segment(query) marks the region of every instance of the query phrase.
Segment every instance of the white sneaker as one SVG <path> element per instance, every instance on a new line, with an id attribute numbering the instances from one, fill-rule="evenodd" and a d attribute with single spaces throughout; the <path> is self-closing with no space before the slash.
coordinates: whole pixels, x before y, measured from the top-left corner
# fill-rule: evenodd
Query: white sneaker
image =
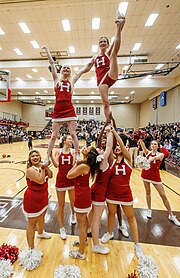
<path id="1" fill-rule="evenodd" d="M 72 225 L 76 224 L 77 220 L 76 222 L 76 215 L 75 214 L 73 215 L 72 213 L 71 217 L 71 221 L 70 219 L 71 223 L 72 224 L 74 224 Z"/>
<path id="2" fill-rule="evenodd" d="M 107 234 L 106 232 L 100 240 L 102 243 L 107 243 L 109 240 L 114 238 L 114 234 L 112 231 L 112 235 L 111 233 L 110 235 L 108 231 Z"/>
<path id="3" fill-rule="evenodd" d="M 43 232 L 42 234 L 39 234 L 38 233 L 37 238 L 42 239 L 50 239 L 51 238 L 51 234 L 44 231 Z"/>
<path id="4" fill-rule="evenodd" d="M 124 224 L 123 224 L 120 226 L 119 224 L 118 228 L 121 232 L 124 237 L 128 238 L 129 236 L 129 234 L 127 230 L 127 226 Z"/>
<path id="5" fill-rule="evenodd" d="M 152 210 L 150 209 L 148 209 L 147 214 L 147 218 L 150 219 L 152 218 Z"/>
<path id="6" fill-rule="evenodd" d="M 137 244 L 134 244 L 134 249 L 136 257 L 139 259 L 143 254 L 142 248 L 140 244 L 139 243 L 135 243 Z"/>
<path id="7" fill-rule="evenodd" d="M 83 260 L 87 258 L 86 257 L 85 253 L 83 254 L 82 254 L 77 250 L 72 250 L 71 252 L 70 250 L 69 256 L 75 259 L 79 259 Z"/>
<path id="8" fill-rule="evenodd" d="M 48 166 L 50 164 L 50 160 L 48 156 L 47 155 L 43 162 L 44 167 L 45 166 Z"/>
<path id="9" fill-rule="evenodd" d="M 170 221 L 174 222 L 175 225 L 179 227 L 180 226 L 180 222 L 178 220 L 175 215 L 169 215 L 168 218 Z"/>
<path id="10" fill-rule="evenodd" d="M 116 18 L 115 23 L 121 23 L 125 20 L 125 16 L 123 14 L 118 11 L 120 10 L 117 10 L 116 13 Z"/>
<path id="11" fill-rule="evenodd" d="M 82 159 L 79 153 L 75 153 L 75 159 L 78 161 L 82 161 Z"/>
<path id="12" fill-rule="evenodd" d="M 60 235 L 61 239 L 65 240 L 67 237 L 65 228 L 63 227 L 64 228 L 60 228 Z"/>
<path id="13" fill-rule="evenodd" d="M 93 246 L 92 251 L 92 252 L 106 255 L 107 254 L 110 252 L 110 249 L 106 247 L 99 244 L 95 246 Z"/>

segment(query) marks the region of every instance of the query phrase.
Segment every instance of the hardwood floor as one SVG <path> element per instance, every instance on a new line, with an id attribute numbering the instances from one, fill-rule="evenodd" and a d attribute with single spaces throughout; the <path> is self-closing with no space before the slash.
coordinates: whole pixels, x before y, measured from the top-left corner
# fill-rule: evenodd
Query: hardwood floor
<path id="1" fill-rule="evenodd" d="M 110 255 L 99 255 L 91 252 L 92 244 L 91 238 L 88 238 L 89 245 L 86 247 L 87 257 L 85 261 L 80 260 L 75 260 L 69 257 L 69 251 L 76 247 L 72 247 L 73 241 L 78 238 L 73 234 L 77 234 L 77 226 L 67 228 L 69 235 L 66 241 L 61 240 L 58 234 L 58 225 L 54 211 L 53 217 L 54 229 L 52 225 L 47 226 L 48 231 L 52 232 L 52 238 L 48 240 L 40 239 L 36 239 L 36 245 L 44 254 L 40 267 L 33 271 L 24 271 L 22 267 L 18 265 L 18 261 L 14 263 L 14 273 L 13 278 L 29 277 L 48 278 L 53 278 L 54 271 L 59 264 L 75 264 L 80 267 L 82 278 L 124 278 L 136 269 L 137 264 L 137 260 L 134 255 L 133 244 L 131 236 L 128 240 L 118 235 L 117 224 L 115 230 L 116 240 L 111 240 L 107 245 L 111 250 Z M 138 223 L 141 241 L 147 243 L 142 243 L 144 253 L 150 255 L 155 259 L 158 269 L 160 278 L 169 277 L 176 278 L 180 277 L 180 246 L 179 228 L 168 221 L 166 212 L 163 204 L 156 190 L 152 187 L 152 197 L 153 219 L 149 221 L 143 216 L 146 208 L 145 192 L 140 177 L 140 169 L 133 169 L 131 184 L 133 195 L 136 201 L 134 205 Z M 26 166 L 25 162 L 27 159 L 29 151 L 26 142 L 12 144 L 0 145 L 0 188 L 1 204 L 3 198 L 10 200 L 8 205 L 11 209 L 14 204 L 13 209 L 8 213 L 8 217 L 14 217 L 13 225 L 7 223 L 0 218 L 0 244 L 6 243 L 18 246 L 21 249 L 27 247 L 25 232 L 25 222 L 20 209 L 20 204 L 15 201 L 22 200 L 26 184 L 24 174 L 26 170 Z M 179 179 L 162 170 L 161 174 L 162 180 L 165 185 L 165 190 L 173 210 L 178 212 L 177 214 L 179 218 L 180 204 L 179 200 L 180 186 Z M 49 181 L 50 203 L 56 204 L 57 199 L 54 185 L 55 181 L 56 169 L 52 167 L 54 177 Z M 46 152 L 46 148 L 41 148 L 40 144 L 47 144 L 48 141 L 33 141 L 33 145 L 37 147 L 44 159 Z M 105 229 L 100 232 L 102 234 L 106 228 L 106 214 L 104 214 L 101 227 Z M 164 228 L 164 234 L 159 237 L 160 227 Z M 8 158 L 1 158 L 3 153 L 12 155 Z M 68 208 L 69 204 L 67 204 L 66 225 L 68 225 Z M 152 241 L 151 236 L 154 231 L 155 242 Z M 4 212 L 1 205 L 0 210 L 2 216 Z M 69 199 L 66 195 L 66 203 Z M 146 241 L 142 239 L 146 237 Z"/>

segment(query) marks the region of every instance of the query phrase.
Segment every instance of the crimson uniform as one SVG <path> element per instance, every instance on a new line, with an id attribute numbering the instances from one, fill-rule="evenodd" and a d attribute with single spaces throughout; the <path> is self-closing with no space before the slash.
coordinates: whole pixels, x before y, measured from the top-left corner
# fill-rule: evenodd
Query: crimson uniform
<path id="1" fill-rule="evenodd" d="M 133 204 L 133 200 L 132 193 L 129 183 L 130 183 L 130 178 L 132 170 L 132 169 L 127 163 L 124 159 L 119 163 L 115 160 L 112 166 L 110 167 L 112 168 L 111 172 L 111 176 L 108 187 L 106 197 L 106 201 L 113 204 L 127 205 L 131 205 Z"/>
<path id="2" fill-rule="evenodd" d="M 111 79 L 108 74 L 109 73 L 110 65 L 110 60 L 107 54 L 102 54 L 104 55 L 100 55 L 96 56 L 95 60 L 94 61 L 95 65 L 95 69 L 97 80 L 97 86 L 100 86 L 102 84 L 107 84 L 109 88 L 117 81 L 112 79 Z"/>
<path id="3" fill-rule="evenodd" d="M 74 107 L 72 103 L 72 97 L 71 90 L 72 90 L 71 86 L 71 82 L 68 80 L 61 80 L 59 84 L 58 82 L 55 88 L 56 100 L 56 102 L 54 108 L 54 112 L 52 116 L 52 122 L 59 122 L 76 120 L 76 116 Z"/>
<path id="4" fill-rule="evenodd" d="M 48 206 L 48 176 L 47 178 L 46 176 L 45 181 L 43 184 L 39 184 L 33 181 L 28 178 L 26 178 L 28 188 L 26 190 L 24 194 L 24 198 L 23 203 L 24 214 L 29 218 L 32 217 L 36 217 L 40 216 L 43 212 L 45 212 Z"/>
<path id="5" fill-rule="evenodd" d="M 99 170 L 97 175 L 96 178 L 95 182 L 91 187 L 91 192 L 92 204 L 102 206 L 100 205 L 104 205 L 105 203 L 106 198 L 105 197 L 109 181 L 111 174 L 111 170 L 109 166 L 108 167 L 105 171 Z"/>
<path id="6" fill-rule="evenodd" d="M 161 184 L 161 181 L 159 169 L 161 164 L 161 161 L 160 160 L 156 160 L 150 163 L 150 169 L 147 170 L 143 169 L 142 168 L 141 177 L 145 182 L 150 182 L 156 184 Z M 150 152 L 146 157 L 148 160 L 151 157 L 155 157 L 156 155 L 157 154 L 152 154 L 152 152 Z"/>
<path id="7" fill-rule="evenodd" d="M 89 182 L 90 172 L 86 175 L 81 175 L 75 178 L 75 201 L 74 208 L 75 212 L 82 213 L 87 213 L 90 211 L 91 207 L 91 190 L 89 186 Z"/>
<path id="8" fill-rule="evenodd" d="M 67 174 L 72 167 L 73 165 L 73 160 L 72 149 L 69 150 L 71 151 L 67 154 L 64 154 L 62 149 L 60 149 L 59 158 L 59 168 L 58 173 L 56 179 L 56 190 L 59 191 L 71 190 L 74 189 L 74 179 L 69 179 L 65 176 L 67 176 Z"/>

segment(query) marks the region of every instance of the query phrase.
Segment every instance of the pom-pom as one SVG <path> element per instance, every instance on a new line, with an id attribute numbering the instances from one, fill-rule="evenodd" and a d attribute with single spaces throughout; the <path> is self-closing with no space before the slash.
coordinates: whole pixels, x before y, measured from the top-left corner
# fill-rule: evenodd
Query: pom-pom
<path id="1" fill-rule="evenodd" d="M 96 162 L 101 162 L 104 158 L 104 156 L 102 155 L 98 155 L 96 158 Z"/>
<path id="2" fill-rule="evenodd" d="M 2 259 L 0 261 L 0 278 L 9 278 L 13 272 L 13 267 L 11 262 L 8 258 L 8 260 Z"/>
<path id="3" fill-rule="evenodd" d="M 41 261 L 42 253 L 41 251 L 40 251 L 36 248 L 32 249 L 25 249 L 21 251 L 20 251 L 18 259 L 19 260 L 19 264 L 23 266 L 26 270 L 32 270 L 38 267 L 39 267 Z"/>
<path id="4" fill-rule="evenodd" d="M 137 267 L 138 273 L 140 277 L 141 278 L 157 278 L 158 276 L 158 272 L 155 261 L 153 258 L 147 255 L 144 255 L 140 257 L 138 263 Z"/>
<path id="5" fill-rule="evenodd" d="M 59 265 L 56 269 L 54 273 L 54 278 L 81 278 L 81 273 L 79 267 L 75 265 Z"/>
<path id="6" fill-rule="evenodd" d="M 12 262 L 10 263 L 14 263 L 17 260 L 19 252 L 19 249 L 15 246 L 10 245 L 6 244 L 2 244 L 0 247 L 0 260 L 5 259 L 5 260 L 9 260 Z"/>
<path id="7" fill-rule="evenodd" d="M 137 166 L 146 170 L 150 169 L 150 164 L 148 160 L 146 158 L 142 156 L 137 156 L 136 162 Z"/>

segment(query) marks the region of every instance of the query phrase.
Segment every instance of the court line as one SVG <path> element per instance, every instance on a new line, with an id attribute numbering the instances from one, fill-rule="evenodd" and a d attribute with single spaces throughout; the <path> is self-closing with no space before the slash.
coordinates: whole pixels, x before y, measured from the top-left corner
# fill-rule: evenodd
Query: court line
<path id="1" fill-rule="evenodd" d="M 162 181 L 162 184 L 170 190 L 179 196 L 180 196 L 180 194 L 173 189 L 167 185 Z M 142 170 L 136 169 L 133 170 L 140 171 Z"/>

